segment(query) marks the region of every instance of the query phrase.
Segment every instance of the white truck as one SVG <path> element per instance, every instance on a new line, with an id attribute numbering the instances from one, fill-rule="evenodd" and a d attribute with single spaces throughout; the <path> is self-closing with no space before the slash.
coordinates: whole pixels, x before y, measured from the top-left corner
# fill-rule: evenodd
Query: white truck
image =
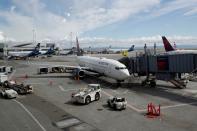
<path id="1" fill-rule="evenodd" d="M 18 94 L 15 90 L 11 89 L 4 89 L 6 90 L 2 91 L 1 92 L 2 97 L 11 99 L 12 98 L 16 98 Z"/>
<path id="2" fill-rule="evenodd" d="M 11 66 L 0 66 L 0 74 L 8 74 L 13 72 L 13 67 Z"/>
<path id="3" fill-rule="evenodd" d="M 74 102 L 85 104 L 88 104 L 93 101 L 98 101 L 100 99 L 101 95 L 101 91 L 100 84 L 88 84 L 88 88 L 82 89 L 81 89 L 78 91 L 74 93 L 72 93 L 71 97 L 71 101 Z"/>
<path id="4" fill-rule="evenodd" d="M 121 110 L 126 109 L 127 103 L 126 99 L 125 98 L 117 97 L 110 97 L 107 101 L 109 107 L 110 107 L 116 110 Z"/>

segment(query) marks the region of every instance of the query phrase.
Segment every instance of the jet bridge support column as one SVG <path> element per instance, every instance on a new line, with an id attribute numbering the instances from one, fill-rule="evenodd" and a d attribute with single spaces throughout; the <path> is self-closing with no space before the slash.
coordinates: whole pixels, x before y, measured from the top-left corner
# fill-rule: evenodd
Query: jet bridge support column
<path id="1" fill-rule="evenodd" d="M 154 76 L 151 76 L 150 78 L 149 67 L 149 61 L 147 51 L 147 45 L 145 44 L 144 48 L 145 56 L 145 60 L 146 74 L 146 79 L 143 81 L 142 81 L 141 85 L 142 83 L 142 87 L 143 86 L 147 85 L 151 87 L 155 87 L 156 85 L 156 80 Z"/>

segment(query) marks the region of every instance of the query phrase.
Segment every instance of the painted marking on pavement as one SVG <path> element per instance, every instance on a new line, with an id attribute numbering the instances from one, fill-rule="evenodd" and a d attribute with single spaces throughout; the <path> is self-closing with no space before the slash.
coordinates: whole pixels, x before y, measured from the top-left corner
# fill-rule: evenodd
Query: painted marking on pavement
<path id="1" fill-rule="evenodd" d="M 192 105 L 196 105 L 197 103 L 197 102 L 194 102 L 190 103 L 186 103 L 173 105 L 165 106 L 161 106 L 161 109 L 166 109 L 178 107 Z M 128 107 L 135 111 L 139 113 L 142 113 L 147 111 L 147 109 L 139 109 L 130 104 L 127 104 L 127 108 Z M 103 94 L 104 94 L 110 97 L 112 97 L 114 96 L 102 90 Z"/>
<path id="2" fill-rule="evenodd" d="M 59 87 L 61 91 L 65 91 L 65 90 L 60 84 Z"/>
<path id="3" fill-rule="evenodd" d="M 64 92 L 76 90 L 78 89 L 65 89 L 60 85 L 59 84 L 59 89 Z"/>
<path id="4" fill-rule="evenodd" d="M 171 108 L 184 106 L 193 105 L 197 104 L 197 102 L 191 102 L 193 103 L 189 103 L 179 104 L 167 106 L 162 106 L 161 109 L 166 109 Z"/>
<path id="5" fill-rule="evenodd" d="M 71 119 L 61 120 L 63 121 L 56 122 L 56 126 L 60 128 L 64 128 L 68 127 L 82 123 L 81 122 L 81 121 L 75 118 L 69 118 Z"/>
<path id="6" fill-rule="evenodd" d="M 197 102 L 191 102 L 193 103 L 189 103 L 179 104 L 166 106 L 162 106 L 159 108 L 164 109 L 174 108 L 178 107 L 192 105 L 196 105 L 197 103 Z M 148 109 L 143 109 L 141 110 L 140 111 L 140 112 L 144 112 Z"/>
<path id="7" fill-rule="evenodd" d="M 47 131 L 46 130 L 42 125 L 33 115 L 22 103 L 16 100 L 12 100 L 14 101 L 20 105 L 31 117 L 39 126 L 43 131 Z"/>

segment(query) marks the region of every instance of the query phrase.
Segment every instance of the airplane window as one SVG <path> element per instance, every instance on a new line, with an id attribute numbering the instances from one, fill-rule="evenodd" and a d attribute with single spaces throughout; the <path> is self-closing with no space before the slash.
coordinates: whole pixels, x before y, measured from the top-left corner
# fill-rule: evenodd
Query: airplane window
<path id="1" fill-rule="evenodd" d="M 119 70 L 119 67 L 115 67 L 116 70 Z"/>
<path id="2" fill-rule="evenodd" d="M 126 67 L 115 67 L 116 70 L 126 69 Z"/>

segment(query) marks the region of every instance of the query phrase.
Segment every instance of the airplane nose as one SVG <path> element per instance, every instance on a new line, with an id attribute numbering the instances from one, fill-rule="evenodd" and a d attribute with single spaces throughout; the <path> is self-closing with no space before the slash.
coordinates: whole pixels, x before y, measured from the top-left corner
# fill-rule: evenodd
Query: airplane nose
<path id="1" fill-rule="evenodd" d="M 124 70 L 122 70 L 122 74 L 121 75 L 123 76 L 120 76 L 124 79 L 127 79 L 130 75 L 128 70 L 126 69 Z"/>

